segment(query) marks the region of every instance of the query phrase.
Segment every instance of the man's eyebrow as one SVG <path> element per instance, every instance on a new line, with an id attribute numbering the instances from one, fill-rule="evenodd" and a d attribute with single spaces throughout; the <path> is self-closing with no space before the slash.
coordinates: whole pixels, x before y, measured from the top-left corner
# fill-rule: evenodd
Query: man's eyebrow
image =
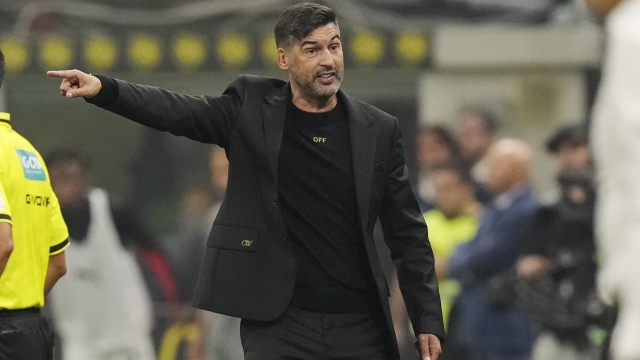
<path id="1" fill-rule="evenodd" d="M 315 41 L 305 40 L 307 41 L 303 41 L 300 45 L 300 47 L 302 47 L 306 45 L 315 45 L 319 42 Z M 340 35 L 336 35 L 329 41 L 332 41 L 336 39 L 340 40 Z"/>

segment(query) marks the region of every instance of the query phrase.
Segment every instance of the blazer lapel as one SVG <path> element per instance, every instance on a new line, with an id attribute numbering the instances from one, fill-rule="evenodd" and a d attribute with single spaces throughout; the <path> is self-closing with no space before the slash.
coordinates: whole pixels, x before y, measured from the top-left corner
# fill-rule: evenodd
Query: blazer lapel
<path id="1" fill-rule="evenodd" d="M 265 139 L 268 161 L 275 183 L 278 184 L 278 163 L 279 155 L 283 134 L 290 88 L 288 83 L 283 86 L 266 95 L 265 97 L 266 103 L 262 105 L 264 130 Z"/>
<path id="2" fill-rule="evenodd" d="M 371 189 L 377 137 L 377 132 L 370 128 L 371 123 L 371 119 L 367 113 L 361 108 L 353 98 L 340 91 L 340 99 L 345 106 L 349 123 L 355 187 L 357 201 L 363 233 L 367 232 Z"/>

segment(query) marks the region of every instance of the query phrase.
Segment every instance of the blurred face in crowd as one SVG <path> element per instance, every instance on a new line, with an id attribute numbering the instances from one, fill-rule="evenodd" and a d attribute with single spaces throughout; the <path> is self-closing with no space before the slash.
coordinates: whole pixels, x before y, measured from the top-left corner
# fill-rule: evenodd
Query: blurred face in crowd
<path id="1" fill-rule="evenodd" d="M 316 29 L 303 39 L 278 49 L 278 59 L 280 68 L 289 72 L 293 94 L 301 92 L 306 96 L 313 99 L 328 99 L 337 93 L 344 76 L 344 66 L 342 44 L 340 38 L 340 31 L 336 24 L 330 23 Z"/>
<path id="2" fill-rule="evenodd" d="M 418 163 L 422 169 L 430 169 L 437 166 L 450 162 L 453 156 L 453 149 L 451 149 L 448 143 L 437 133 L 428 131 L 424 131 L 418 136 L 416 145 L 417 157 Z"/>
<path id="3" fill-rule="evenodd" d="M 210 159 L 211 178 L 214 189 L 222 193 L 226 190 L 228 178 L 228 173 L 229 163 L 226 157 L 224 150 L 221 148 L 215 148 L 212 152 Z"/>
<path id="4" fill-rule="evenodd" d="M 511 175 L 511 170 L 507 164 L 501 161 L 490 153 L 482 161 L 482 165 L 486 172 L 486 185 L 496 194 L 501 194 L 509 190 L 511 183 L 510 179 Z"/>
<path id="5" fill-rule="evenodd" d="M 189 225 L 198 225 L 201 221 L 206 220 L 205 218 L 210 205 L 210 201 L 209 194 L 203 189 L 197 188 L 193 188 L 184 193 L 181 199 L 181 218 Z"/>
<path id="6" fill-rule="evenodd" d="M 570 169 L 576 169 L 588 167 L 591 165 L 592 159 L 590 150 L 588 145 L 563 144 L 558 149 L 558 151 L 555 155 L 557 165 L 560 171 Z"/>
<path id="7" fill-rule="evenodd" d="M 484 121 L 479 114 L 470 112 L 471 113 L 462 114 L 458 122 L 457 135 L 461 150 L 463 155 L 470 163 L 474 164 L 484 157 L 487 151 L 494 141 L 494 135 L 486 129 Z"/>
<path id="8" fill-rule="evenodd" d="M 437 209 L 450 218 L 460 216 L 464 211 L 467 205 L 475 201 L 473 187 L 462 179 L 458 173 L 450 169 L 441 169 L 434 172 L 431 177 L 434 190 L 434 198 Z"/>
<path id="9" fill-rule="evenodd" d="M 521 140 L 509 139 L 505 139 L 499 141 L 491 147 L 481 164 L 487 175 L 486 184 L 497 196 L 510 190 L 517 185 L 529 180 L 532 153 L 528 145 Z"/>
<path id="10" fill-rule="evenodd" d="M 48 169 L 52 187 L 59 201 L 61 208 L 72 208 L 79 205 L 86 198 L 90 185 L 90 177 L 87 170 L 83 168 L 78 162 L 72 161 L 63 161 L 52 164 Z"/>

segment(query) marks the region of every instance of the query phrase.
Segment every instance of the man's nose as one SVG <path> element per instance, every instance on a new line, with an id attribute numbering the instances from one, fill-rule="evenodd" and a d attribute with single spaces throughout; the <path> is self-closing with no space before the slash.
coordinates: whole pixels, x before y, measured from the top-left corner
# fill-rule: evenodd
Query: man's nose
<path id="1" fill-rule="evenodd" d="M 333 58 L 329 50 L 330 49 L 324 49 L 321 53 L 320 61 L 320 65 L 325 66 L 333 66 L 334 62 Z"/>

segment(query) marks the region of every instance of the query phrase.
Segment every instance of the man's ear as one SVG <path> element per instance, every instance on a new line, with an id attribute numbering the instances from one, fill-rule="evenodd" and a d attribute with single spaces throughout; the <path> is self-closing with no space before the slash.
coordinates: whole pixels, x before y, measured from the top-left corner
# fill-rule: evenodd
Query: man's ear
<path id="1" fill-rule="evenodd" d="M 289 70 L 290 65 L 289 60 L 289 55 L 287 51 L 283 48 L 278 48 L 278 65 L 280 69 L 285 70 Z"/>

